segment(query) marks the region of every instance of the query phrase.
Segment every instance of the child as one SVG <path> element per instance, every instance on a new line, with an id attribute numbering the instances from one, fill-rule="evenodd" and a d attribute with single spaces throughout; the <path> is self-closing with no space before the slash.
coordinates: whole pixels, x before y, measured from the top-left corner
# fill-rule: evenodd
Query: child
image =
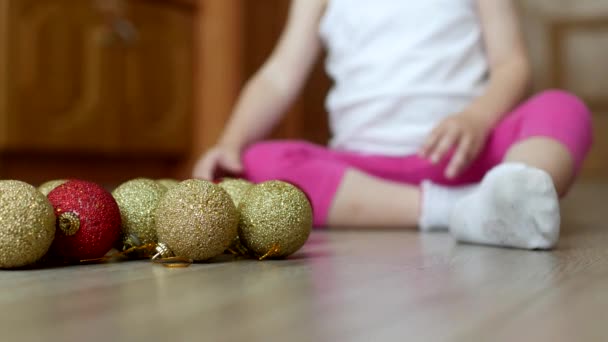
<path id="1" fill-rule="evenodd" d="M 558 196 L 565 194 L 571 185 L 591 145 L 591 124 L 588 109 L 574 96 L 559 90 L 546 91 L 520 104 L 530 78 L 529 64 L 512 0 L 433 0 L 415 1 L 393 0 L 293 0 L 287 27 L 270 59 L 248 83 L 219 143 L 203 156 L 194 170 L 194 176 L 210 180 L 218 170 L 242 175 L 256 182 L 277 178 L 296 184 L 306 192 L 311 200 L 317 226 L 342 227 L 419 227 L 422 231 L 448 230 L 458 241 L 528 249 L 550 249 L 558 241 L 560 221 Z M 336 82 L 327 100 L 333 137 L 328 148 L 297 141 L 258 142 L 268 134 L 298 94 L 322 48 L 322 43 L 328 48 L 327 71 Z"/>

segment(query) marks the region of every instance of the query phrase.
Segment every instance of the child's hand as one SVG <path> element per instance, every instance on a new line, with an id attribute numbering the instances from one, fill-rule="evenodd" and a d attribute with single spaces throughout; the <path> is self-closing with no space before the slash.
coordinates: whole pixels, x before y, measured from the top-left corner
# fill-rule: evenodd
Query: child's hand
<path id="1" fill-rule="evenodd" d="M 237 175 L 242 173 L 243 169 L 241 161 L 241 154 L 239 149 L 226 146 L 215 146 L 205 153 L 196 164 L 193 173 L 193 177 L 213 181 L 216 177 L 228 174 L 231 175 Z"/>
<path id="2" fill-rule="evenodd" d="M 429 158 L 433 164 L 437 163 L 451 150 L 455 147 L 455 152 L 448 165 L 445 172 L 445 176 L 450 179 L 457 177 L 478 155 L 485 144 L 490 128 L 486 125 L 478 118 L 466 112 L 464 112 L 445 119 L 433 130 L 425 142 L 421 154 L 424 158 Z"/>

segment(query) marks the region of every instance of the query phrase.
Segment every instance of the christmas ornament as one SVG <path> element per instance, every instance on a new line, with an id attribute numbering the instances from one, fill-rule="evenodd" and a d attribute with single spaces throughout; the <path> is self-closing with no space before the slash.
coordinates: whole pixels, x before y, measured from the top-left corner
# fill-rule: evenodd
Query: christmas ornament
<path id="1" fill-rule="evenodd" d="M 42 184 L 38 187 L 38 189 L 42 194 L 46 196 L 53 190 L 57 187 L 67 182 L 67 180 L 54 180 L 48 181 Z"/>
<path id="2" fill-rule="evenodd" d="M 219 186 L 205 180 L 188 180 L 167 191 L 161 200 L 155 212 L 155 221 L 159 242 L 163 243 L 177 256 L 199 261 L 206 260 L 223 253 L 237 236 L 238 213 L 229 195 Z"/>
<path id="3" fill-rule="evenodd" d="M 167 190 L 161 185 L 150 179 L 145 179 L 141 178 L 132 180 L 124 183 L 114 190 L 112 194 L 119 207 L 121 216 L 122 235 L 122 243 L 128 248 L 139 245 L 157 242 L 156 226 L 154 220 L 154 212 L 161 198 Z"/>
<path id="4" fill-rule="evenodd" d="M 157 183 L 166 188 L 166 190 L 172 189 L 173 187 L 177 186 L 180 182 L 174 179 L 170 179 L 166 178 L 168 179 L 162 179 L 156 180 Z"/>
<path id="5" fill-rule="evenodd" d="M 243 179 L 224 178 L 218 185 L 224 189 L 230 196 L 238 210 L 239 203 L 244 195 L 254 184 Z M 238 235 L 228 248 L 226 252 L 239 256 L 246 256 L 248 252 L 241 242 Z"/>
<path id="6" fill-rule="evenodd" d="M 46 254 L 53 241 L 55 234 L 55 217 L 53 213 L 53 208 L 46 197 L 39 192 L 35 187 L 19 181 L 5 180 L 0 182 L 0 268 L 13 268 L 27 266 L 37 261 Z"/>
<path id="7" fill-rule="evenodd" d="M 310 203 L 303 192 L 291 184 L 279 181 L 270 181 L 253 186 L 244 196 L 239 206 L 240 216 L 239 231 L 238 235 L 243 245 L 261 259 L 285 257 L 294 253 L 301 248 L 309 237 L 312 227 L 312 211 Z"/>
<path id="8" fill-rule="evenodd" d="M 109 192 L 97 184 L 79 180 L 71 180 L 49 192 L 48 198 L 54 208 L 57 219 L 57 233 L 51 249 L 54 255 L 71 260 L 80 260 L 101 258 L 110 250 L 120 235 L 120 212 L 116 202 Z"/>
<path id="9" fill-rule="evenodd" d="M 224 178 L 218 185 L 221 187 L 229 194 L 235 205 L 237 209 L 244 194 L 254 185 L 252 183 L 247 181 L 243 179 L 238 179 Z"/>

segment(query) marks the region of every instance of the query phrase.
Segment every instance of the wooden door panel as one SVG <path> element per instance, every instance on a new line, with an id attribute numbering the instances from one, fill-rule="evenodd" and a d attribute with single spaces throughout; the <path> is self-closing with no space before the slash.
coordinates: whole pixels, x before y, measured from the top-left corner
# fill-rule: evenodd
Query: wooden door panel
<path id="1" fill-rule="evenodd" d="M 194 17 L 192 13 L 184 8 L 156 2 L 145 2 L 135 1 L 130 5 L 128 17 L 136 31 L 135 41 L 126 44 L 126 90 L 125 113 L 122 119 L 121 140 L 126 151 L 180 154 L 187 151 L 190 143 L 189 124 L 192 110 L 193 86 L 193 49 Z"/>
<path id="2" fill-rule="evenodd" d="M 608 179 L 608 137 L 605 133 L 608 129 L 608 67 L 605 61 L 608 54 L 608 2 L 589 0 L 572 1 L 566 0 L 519 0 L 522 9 L 524 28 L 534 68 L 534 85 L 536 91 L 548 88 L 560 88 L 568 90 L 580 96 L 589 106 L 593 114 L 595 141 L 593 148 L 584 166 L 582 174 L 584 178 L 599 179 Z"/>
<path id="3" fill-rule="evenodd" d="M 115 128 L 121 103 L 120 79 L 124 66 L 119 49 L 108 44 L 106 37 L 108 33 L 100 22 L 97 14 L 88 1 L 57 0 L 53 1 L 15 0 L 10 3 L 8 42 L 9 53 L 8 68 L 8 106 L 7 139 L 9 148 L 24 150 L 42 150 L 97 151 L 108 152 L 118 149 L 118 135 Z"/>

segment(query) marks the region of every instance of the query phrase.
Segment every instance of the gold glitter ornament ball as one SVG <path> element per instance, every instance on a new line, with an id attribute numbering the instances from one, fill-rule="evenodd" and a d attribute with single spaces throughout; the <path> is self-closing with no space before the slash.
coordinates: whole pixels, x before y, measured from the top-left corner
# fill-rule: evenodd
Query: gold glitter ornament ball
<path id="1" fill-rule="evenodd" d="M 218 185 L 224 189 L 230 196 L 234 203 L 237 208 L 246 192 L 254 185 L 250 182 L 243 179 L 224 178 Z"/>
<path id="2" fill-rule="evenodd" d="M 167 190 L 171 189 L 179 184 L 180 182 L 174 179 L 170 179 L 166 178 L 167 179 L 159 179 L 155 181 L 162 186 Z"/>
<path id="3" fill-rule="evenodd" d="M 0 268 L 13 268 L 26 266 L 34 263 L 44 256 L 52 244 L 55 234 L 55 217 L 53 207 L 47 198 L 33 186 L 19 181 L 6 180 L 0 182 Z"/>
<path id="4" fill-rule="evenodd" d="M 254 184 L 243 179 L 224 178 L 218 185 L 224 189 L 230 196 L 232 200 L 237 208 L 237 210 L 242 198 L 245 194 Z M 238 236 L 229 247 L 228 250 L 231 253 L 239 253 L 244 254 L 247 252 L 242 249 L 242 245 Z"/>
<path id="5" fill-rule="evenodd" d="M 67 180 L 60 179 L 62 180 L 54 180 L 48 181 L 42 184 L 38 187 L 38 191 L 40 191 L 43 195 L 48 196 L 49 193 L 56 188 L 61 185 L 67 182 Z"/>
<path id="6" fill-rule="evenodd" d="M 239 205 L 240 216 L 239 231 L 239 237 L 246 248 L 259 257 L 279 258 L 288 256 L 294 253 L 304 245 L 308 238 L 312 229 L 312 208 L 305 194 L 299 189 L 291 184 L 279 181 L 270 181 L 253 186 L 246 194 Z"/>
<path id="7" fill-rule="evenodd" d="M 134 235 L 140 244 L 157 243 L 157 238 L 156 227 L 154 219 L 154 213 L 162 197 L 166 193 L 166 189 L 153 180 L 141 178 L 128 181 L 122 184 L 111 193 L 116 201 L 120 209 L 122 225 L 122 241 L 129 247 L 134 242 L 128 242 Z"/>
<path id="8" fill-rule="evenodd" d="M 189 258 L 198 261 L 206 260 L 221 254 L 227 249 L 237 236 L 238 226 L 238 212 L 229 195 L 219 186 L 210 182 L 202 180 L 188 180 L 167 191 L 161 200 L 155 214 L 156 225 L 159 242 L 165 243 L 176 256 Z"/>

